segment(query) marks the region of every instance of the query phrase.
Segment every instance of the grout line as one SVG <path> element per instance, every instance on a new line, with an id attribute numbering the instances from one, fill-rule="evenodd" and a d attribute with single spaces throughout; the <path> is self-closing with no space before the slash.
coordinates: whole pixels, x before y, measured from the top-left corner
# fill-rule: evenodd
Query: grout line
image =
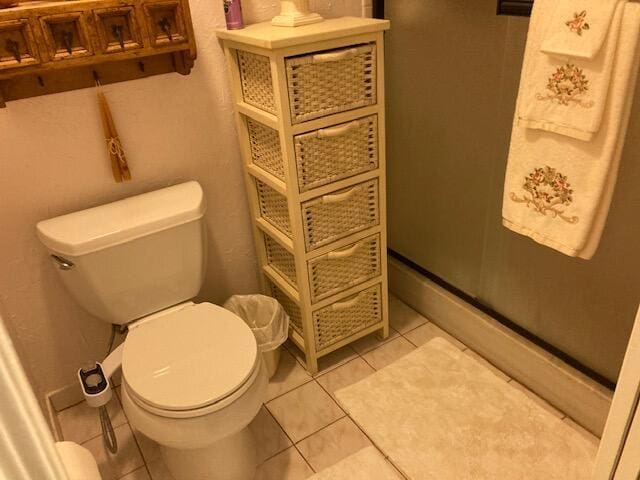
<path id="1" fill-rule="evenodd" d="M 122 475 L 123 476 L 118 477 L 118 480 L 121 480 L 128 475 L 138 472 L 140 470 L 146 470 L 149 475 L 149 478 L 151 478 L 148 468 L 147 469 L 146 464 L 143 465 L 129 472 Z"/>
<path id="2" fill-rule="evenodd" d="M 333 369 L 323 373 L 314 379 L 315 380 L 317 381 L 317 379 L 322 377 L 343 367 L 359 359 L 363 359 L 361 355 L 359 353 L 356 358 L 353 358 L 340 365 Z M 328 392 L 325 388 L 325 390 L 329 395 L 333 397 L 330 392 Z M 320 383 L 321 382 L 317 382 L 320 386 L 324 389 Z"/>
<path id="3" fill-rule="evenodd" d="M 377 372 L 379 370 L 371 364 L 366 358 L 362 357 L 361 357 L 363 361 L 365 361 L 366 364 L 374 370 L 374 372 Z"/>
<path id="4" fill-rule="evenodd" d="M 295 449 L 303 460 L 309 467 L 312 471 L 312 472 L 317 473 L 317 472 L 310 463 L 307 459 L 299 449 L 296 444 L 295 444 L 291 447 Z"/>
<path id="5" fill-rule="evenodd" d="M 351 416 L 352 415 L 347 414 L 348 418 L 354 423 L 359 430 L 371 443 L 379 452 L 393 467 L 397 471 L 406 479 L 409 478 L 403 474 L 399 468 L 398 468 L 389 455 L 385 454 L 381 448 L 367 433 Z"/>
<path id="6" fill-rule="evenodd" d="M 418 348 L 422 345 L 417 345 L 417 344 L 413 342 L 403 334 L 400 334 L 400 336 L 406 340 L 415 347 Z M 408 331 L 407 333 L 409 333 Z"/>
<path id="7" fill-rule="evenodd" d="M 320 387 L 331 399 L 346 416 L 348 416 L 348 412 L 342 407 L 334 397 L 331 392 L 328 391 L 323 385 L 316 381 L 316 382 Z M 344 364 L 345 365 L 357 359 L 354 359 Z"/>
<path id="8" fill-rule="evenodd" d="M 271 417 L 278 427 L 287 438 L 290 443 L 287 447 L 279 451 L 274 454 L 269 456 L 263 460 L 262 460 L 261 464 L 266 462 L 272 458 L 280 454 L 295 445 L 289 436 L 281 425 L 271 412 L 264 403 L 263 406 L 268 415 Z"/>
<path id="9" fill-rule="evenodd" d="M 317 473 L 315 469 L 311 465 L 302 453 L 297 447 L 296 444 L 288 433 L 275 416 L 268 408 L 266 404 L 262 404 L 273 419 L 287 438 L 291 444 L 284 450 L 264 460 L 261 464 L 263 464 L 270 459 L 282 453 L 290 448 L 294 448 L 300 456 L 312 471 L 312 472 Z"/>
<path id="10" fill-rule="evenodd" d="M 322 427 L 316 431 L 302 438 L 295 443 L 295 445 L 297 445 L 302 442 L 308 439 L 312 436 L 324 430 L 342 420 L 345 418 L 349 417 L 347 413 L 345 412 L 341 417 L 334 420 Z"/>
<path id="11" fill-rule="evenodd" d="M 346 416 L 356 427 L 369 441 L 377 450 L 392 466 L 404 479 L 408 480 L 408 477 L 404 475 L 398 467 L 394 463 L 389 456 L 384 453 L 381 449 L 361 427 L 355 421 L 347 411 L 343 409 L 341 405 L 337 401 L 330 392 L 326 389 L 320 384 L 320 386 L 327 394 L 331 396 L 335 403 L 345 412 Z M 341 420 L 346 417 L 341 417 L 341 418 L 324 427 L 321 430 L 325 429 Z M 359 355 L 365 362 L 369 365 L 363 357 Z M 306 459 L 301 451 L 300 453 L 306 461 Z M 349 363 L 357 359 L 354 359 L 344 364 Z M 305 439 L 298 441 L 299 443 Z M 374 373 L 376 371 L 374 367 Z M 314 433 L 318 433 L 319 431 Z"/>
<path id="12" fill-rule="evenodd" d="M 145 467 L 145 464 L 142 465 L 137 467 L 125 473 L 119 477 L 118 476 L 118 480 L 120 480 L 128 475 L 137 471 Z M 113 455 L 111 454 L 109 453 L 109 455 Z"/>
<path id="13" fill-rule="evenodd" d="M 323 371 L 312 375 L 307 371 L 305 363 L 301 361 L 299 357 L 296 353 L 285 346 L 285 348 L 294 358 L 300 366 L 304 369 L 306 373 L 310 375 L 313 380 L 328 373 L 334 370 L 347 363 L 348 361 L 334 365 L 329 367 Z M 356 350 L 352 348 L 350 344 L 348 344 L 343 346 L 338 349 L 333 351 L 328 354 L 321 357 L 318 360 L 325 358 L 335 352 L 339 351 L 343 349 L 348 349 L 357 356 L 361 356 Z M 300 351 L 300 353 L 305 354 L 302 352 L 294 345 L 293 346 L 294 349 Z"/>
<path id="14" fill-rule="evenodd" d="M 56 414 L 58 414 L 69 409 L 76 407 L 84 402 L 85 402 L 84 398 L 83 400 L 68 406 L 60 410 L 55 410 L 55 408 L 53 409 Z"/>
<path id="15" fill-rule="evenodd" d="M 149 475 L 150 478 L 152 478 L 150 472 L 148 468 L 147 461 L 142 451 L 142 449 L 130 423 L 128 423 L 130 431 L 131 431 L 131 435 L 135 443 L 138 450 L 138 452 L 143 461 L 143 465 Z"/>
<path id="16" fill-rule="evenodd" d="M 98 434 L 90 438 L 79 443 L 80 445 L 84 445 L 89 442 L 99 437 L 102 437 L 103 435 L 102 431 Z M 115 430 L 124 426 L 129 426 L 130 431 L 131 430 L 131 426 L 129 422 L 128 421 L 126 422 L 121 424 L 113 427 L 114 432 L 116 431 Z"/>
<path id="17" fill-rule="evenodd" d="M 301 384 L 295 386 L 290 389 L 285 391 L 270 399 L 263 403 L 266 407 L 266 404 L 271 402 L 288 394 L 296 390 L 297 389 L 302 387 L 315 380 L 312 376 L 308 378 L 310 379 Z"/>
<path id="18" fill-rule="evenodd" d="M 401 332 L 401 331 L 394 327 L 393 327 L 396 332 L 397 332 L 402 336 L 404 336 L 409 333 L 428 324 L 433 323 L 429 320 L 425 318 L 427 317 L 422 317 L 426 320 L 425 322 L 421 324 L 411 328 L 405 332 Z M 391 328 L 391 323 L 390 326 Z"/>
<path id="19" fill-rule="evenodd" d="M 265 403 L 264 405 L 267 409 L 276 422 L 294 445 L 308 438 L 316 433 L 344 418 L 349 415 L 346 412 L 335 400 L 315 379 L 311 380 L 317 384 L 329 397 L 329 398 L 338 408 L 343 414 L 337 419 L 307 435 L 295 442 L 293 440 L 280 423 L 275 416 L 269 409 Z"/>
<path id="20" fill-rule="evenodd" d="M 385 344 L 390 342 L 403 335 L 401 333 L 390 325 L 389 328 L 399 335 L 393 337 L 390 330 L 389 336 L 385 339 L 377 341 L 380 342 L 376 345 L 360 352 L 355 349 L 356 348 L 351 347 L 359 357 L 374 350 Z M 376 335 L 378 332 L 374 332 L 368 335 Z M 367 338 L 367 336 L 360 338 Z M 351 346 L 351 344 L 348 345 Z"/>
<path id="21" fill-rule="evenodd" d="M 144 467 L 147 472 L 149 479 L 154 480 L 152 474 L 151 476 L 151 471 L 150 471 L 148 466 L 146 460 L 144 460 L 144 455 L 143 457 L 144 463 Z"/>

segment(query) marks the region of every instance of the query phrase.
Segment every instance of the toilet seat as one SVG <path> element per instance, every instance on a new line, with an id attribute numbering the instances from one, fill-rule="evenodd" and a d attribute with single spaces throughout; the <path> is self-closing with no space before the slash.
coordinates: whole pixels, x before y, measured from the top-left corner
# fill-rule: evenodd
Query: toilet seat
<path id="1" fill-rule="evenodd" d="M 242 319 L 221 307 L 209 303 L 191 304 L 145 321 L 130 330 L 123 348 L 122 367 L 124 382 L 130 396 L 142 408 L 156 414 L 171 417 L 192 417 L 206 414 L 227 405 L 251 386 L 259 369 L 259 359 L 257 345 L 252 332 Z"/>

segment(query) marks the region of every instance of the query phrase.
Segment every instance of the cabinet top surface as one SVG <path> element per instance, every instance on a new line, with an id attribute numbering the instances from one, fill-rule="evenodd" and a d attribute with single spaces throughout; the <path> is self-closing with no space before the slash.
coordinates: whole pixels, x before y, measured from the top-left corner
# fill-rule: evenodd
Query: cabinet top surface
<path id="1" fill-rule="evenodd" d="M 390 29 L 390 22 L 386 20 L 356 17 L 343 17 L 339 18 L 326 19 L 321 22 L 303 26 L 289 27 L 273 26 L 270 22 L 266 22 L 249 25 L 243 29 L 235 30 L 220 29 L 215 32 L 219 38 L 268 49 L 275 49 L 343 37 L 375 32 Z"/>

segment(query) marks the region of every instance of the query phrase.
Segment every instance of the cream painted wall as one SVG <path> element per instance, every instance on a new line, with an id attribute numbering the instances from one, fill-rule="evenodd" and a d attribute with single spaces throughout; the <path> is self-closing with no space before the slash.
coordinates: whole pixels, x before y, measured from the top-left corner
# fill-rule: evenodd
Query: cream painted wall
<path id="1" fill-rule="evenodd" d="M 191 76 L 172 74 L 109 86 L 105 88 L 133 174 L 133 182 L 116 185 L 112 179 L 103 141 L 95 90 L 89 89 L 13 102 L 0 111 L 0 210 L 0 309 L 38 397 L 42 399 L 46 393 L 74 382 L 75 370 L 84 363 L 99 359 L 104 355 L 110 327 L 80 309 L 64 290 L 35 233 L 35 224 L 40 220 L 191 179 L 199 180 L 206 192 L 209 252 L 207 277 L 200 298 L 220 303 L 231 294 L 253 292 L 258 289 L 257 271 L 226 69 L 223 54 L 213 31 L 224 26 L 221 0 L 191 0 L 191 6 L 198 47 L 198 58 Z M 246 23 L 269 19 L 279 11 L 279 1 L 244 0 Z M 311 5 L 325 15 L 360 14 L 360 0 L 317 0 Z"/>

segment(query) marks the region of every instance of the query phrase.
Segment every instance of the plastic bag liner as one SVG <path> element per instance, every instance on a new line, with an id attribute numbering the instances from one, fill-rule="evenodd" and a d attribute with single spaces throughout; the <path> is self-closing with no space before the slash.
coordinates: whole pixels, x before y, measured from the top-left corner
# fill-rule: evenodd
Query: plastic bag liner
<path id="1" fill-rule="evenodd" d="M 250 295 L 235 295 L 231 297 L 224 303 L 223 307 L 242 318 L 252 330 L 254 334 L 261 352 L 266 352 L 274 350 L 286 341 L 288 335 L 289 321 L 289 317 L 283 308 L 276 299 L 264 295 L 256 294 Z"/>

